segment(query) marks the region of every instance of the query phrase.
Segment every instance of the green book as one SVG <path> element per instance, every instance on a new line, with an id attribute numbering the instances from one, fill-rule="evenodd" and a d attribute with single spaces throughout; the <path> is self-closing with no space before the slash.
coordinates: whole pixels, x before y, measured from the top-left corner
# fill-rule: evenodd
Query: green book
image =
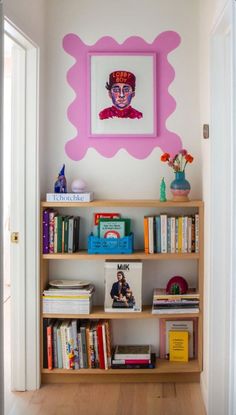
<path id="1" fill-rule="evenodd" d="M 98 232 L 98 236 L 101 238 L 122 238 L 125 236 L 129 235 L 131 230 L 131 219 L 129 218 L 119 218 L 115 219 L 105 218 L 101 218 L 99 219 Z"/>
<path id="2" fill-rule="evenodd" d="M 64 221 L 64 252 L 67 253 L 68 253 L 68 237 L 69 221 L 69 216 L 65 216 Z"/>
<path id="3" fill-rule="evenodd" d="M 57 251 L 58 253 L 62 253 L 62 225 L 63 217 L 59 215 L 57 218 Z"/>

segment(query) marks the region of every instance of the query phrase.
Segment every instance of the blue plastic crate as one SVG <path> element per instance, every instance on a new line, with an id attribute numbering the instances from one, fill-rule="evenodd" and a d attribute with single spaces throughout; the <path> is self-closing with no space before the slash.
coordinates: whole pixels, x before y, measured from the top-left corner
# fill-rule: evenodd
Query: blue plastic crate
<path id="1" fill-rule="evenodd" d="M 93 234 L 89 235 L 88 240 L 88 253 L 91 254 L 128 254 L 133 253 L 134 240 L 133 233 L 131 233 L 131 234 L 125 237 L 121 238 L 100 238 L 93 235 Z"/>

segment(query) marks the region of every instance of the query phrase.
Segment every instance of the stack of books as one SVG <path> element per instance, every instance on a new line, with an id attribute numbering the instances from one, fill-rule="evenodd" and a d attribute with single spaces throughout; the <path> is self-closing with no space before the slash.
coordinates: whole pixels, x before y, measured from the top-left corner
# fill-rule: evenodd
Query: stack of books
<path id="1" fill-rule="evenodd" d="M 187 294 L 167 294 L 165 289 L 155 288 L 153 294 L 152 314 L 156 314 L 187 313 L 199 313 L 199 294 L 193 289 L 188 290 Z"/>
<path id="2" fill-rule="evenodd" d="M 43 292 L 42 303 L 43 301 L 43 313 L 54 314 L 90 314 L 92 310 L 92 301 L 95 288 L 93 284 L 88 285 L 83 287 L 77 288 L 65 288 L 51 287 Z"/>
<path id="3" fill-rule="evenodd" d="M 156 358 L 155 353 L 151 353 L 151 345 L 116 345 L 112 358 L 112 362 L 111 367 L 113 369 L 148 369 L 155 368 Z"/>

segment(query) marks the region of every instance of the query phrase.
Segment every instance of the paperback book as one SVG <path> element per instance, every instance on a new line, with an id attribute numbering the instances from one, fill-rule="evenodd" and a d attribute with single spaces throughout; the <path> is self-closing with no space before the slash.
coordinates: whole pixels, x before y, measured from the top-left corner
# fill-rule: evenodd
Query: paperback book
<path id="1" fill-rule="evenodd" d="M 82 192 L 78 193 L 47 193 L 46 196 L 46 201 L 49 202 L 89 202 L 93 201 L 94 197 L 94 193 L 92 192 Z"/>
<path id="2" fill-rule="evenodd" d="M 105 302 L 104 307 L 106 312 L 142 312 L 142 262 L 140 261 L 119 262 L 115 261 L 105 261 Z"/>

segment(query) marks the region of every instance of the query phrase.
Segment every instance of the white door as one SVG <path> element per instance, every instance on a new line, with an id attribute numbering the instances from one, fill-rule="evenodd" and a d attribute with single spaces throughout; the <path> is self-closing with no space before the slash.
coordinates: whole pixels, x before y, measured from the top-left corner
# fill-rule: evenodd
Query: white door
<path id="1" fill-rule="evenodd" d="M 236 353 L 235 346 L 236 332 L 235 328 L 236 320 L 236 296 L 235 292 L 236 286 L 235 274 L 236 270 L 236 257 L 235 253 L 236 243 L 236 179 L 235 112 L 235 83 L 236 77 L 234 61 L 235 57 L 235 39 L 233 17 L 234 2 L 229 1 L 218 20 L 211 37 L 211 99 L 212 121 L 212 139 L 211 148 L 212 172 L 211 201 L 212 205 L 211 216 L 211 274 L 210 278 L 209 349 L 209 396 L 208 415 L 235 415 L 236 411 L 235 403 L 236 395 L 235 377 L 236 373 Z"/>
<path id="2" fill-rule="evenodd" d="M 39 218 L 38 205 L 38 161 L 37 157 L 38 117 L 38 49 L 25 35 L 5 19 L 4 28 L 6 37 L 12 43 L 11 56 L 11 129 L 10 133 L 11 145 L 10 214 L 10 233 L 11 237 L 10 260 L 11 302 L 11 389 L 21 391 L 38 388 L 39 384 L 39 359 L 38 352 L 39 348 L 38 299 L 38 229 Z"/>

